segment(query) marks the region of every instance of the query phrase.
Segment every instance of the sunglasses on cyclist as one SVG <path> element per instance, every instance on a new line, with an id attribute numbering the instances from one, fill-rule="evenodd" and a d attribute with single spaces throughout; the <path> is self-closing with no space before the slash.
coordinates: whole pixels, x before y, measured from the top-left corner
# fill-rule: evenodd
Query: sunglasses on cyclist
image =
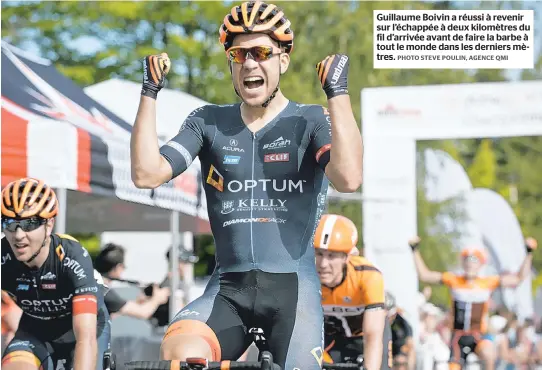
<path id="1" fill-rule="evenodd" d="M 24 232 L 28 232 L 33 231 L 37 229 L 41 226 L 46 223 L 47 220 L 39 218 L 31 218 L 20 220 L 12 219 L 8 218 L 4 218 L 1 223 L 2 231 L 6 230 L 11 232 L 15 232 L 19 226 Z"/>
<path id="2" fill-rule="evenodd" d="M 249 56 L 257 62 L 260 62 L 271 59 L 274 55 L 280 55 L 282 52 L 274 53 L 272 46 L 256 46 L 250 48 L 236 47 L 232 47 L 227 50 L 228 59 L 232 62 L 242 64 L 247 60 Z"/>

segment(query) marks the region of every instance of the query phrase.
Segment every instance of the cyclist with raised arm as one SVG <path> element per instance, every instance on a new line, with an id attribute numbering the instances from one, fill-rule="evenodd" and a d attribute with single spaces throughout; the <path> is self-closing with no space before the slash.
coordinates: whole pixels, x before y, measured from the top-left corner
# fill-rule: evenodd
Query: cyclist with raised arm
<path id="1" fill-rule="evenodd" d="M 108 314 L 103 301 L 103 287 L 99 274 L 95 275 L 91 259 L 87 251 L 72 236 L 52 233 L 58 209 L 58 202 L 54 191 L 42 181 L 29 178 L 23 178 L 10 183 L 3 189 L 1 202 L 2 230 L 5 236 L 2 240 L 2 290 L 8 293 L 23 312 L 17 329 L 2 358 L 2 370 L 55 370 L 62 361 L 64 369 L 85 370 L 102 369 L 102 356 L 109 348 L 110 330 Z"/>
<path id="2" fill-rule="evenodd" d="M 408 241 L 413 252 L 415 265 L 420 281 L 432 284 L 443 284 L 449 287 L 452 297 L 452 313 L 453 311 L 450 365 L 450 369 L 459 369 L 466 364 L 466 357 L 469 352 L 475 352 L 483 362 L 485 370 L 493 370 L 495 366 L 496 355 L 494 346 L 488 339 L 484 339 L 487 329 L 489 300 L 493 291 L 498 287 L 509 288 L 515 288 L 527 277 L 530 271 L 532 262 L 532 253 L 537 247 L 537 241 L 532 238 L 527 238 L 525 243 L 526 251 L 526 256 L 518 272 L 492 276 L 480 276 L 480 272 L 487 258 L 486 251 L 482 248 L 476 247 L 466 248 L 461 251 L 463 274 L 457 274 L 450 272 L 443 272 L 432 271 L 427 268 L 418 249 L 421 239 L 417 236 Z"/>
<path id="3" fill-rule="evenodd" d="M 413 333 L 412 328 L 406 319 L 402 310 L 396 306 L 396 301 L 394 296 L 390 292 L 386 292 L 385 307 L 387 312 L 387 316 L 391 326 L 392 338 L 392 352 L 394 368 L 404 370 L 412 370 L 415 368 L 416 360 L 416 356 L 414 348 Z"/>
<path id="4" fill-rule="evenodd" d="M 325 361 L 333 363 L 356 362 L 358 356 L 363 356 L 363 367 L 368 370 L 391 369 L 391 332 L 389 324 L 386 319 L 384 282 L 380 271 L 364 257 L 352 255 L 352 248 L 356 246 L 358 234 L 354 223 L 346 217 L 332 214 L 327 214 L 322 216 L 314 236 L 314 245 L 316 257 L 316 265 L 321 284 L 322 302 L 325 318 Z"/>
<path id="5" fill-rule="evenodd" d="M 300 104 L 287 99 L 279 87 L 280 78 L 288 70 L 294 37 L 290 22 L 281 9 L 272 4 L 256 1 L 235 6 L 225 17 L 219 33 L 235 91 L 243 103 L 222 106 L 207 105 L 193 111 L 183 123 L 178 134 L 165 145 L 159 148 L 156 130 L 156 99 L 171 65 L 166 53 L 145 57 L 142 95 L 131 139 L 132 180 L 138 188 L 155 188 L 184 172 L 197 155 L 200 159 L 210 222 L 216 244 L 217 270 L 204 295 L 184 308 L 170 324 L 161 347 L 161 358 L 181 360 L 187 357 L 205 357 L 211 359 L 236 360 L 252 342 L 251 328 L 263 329 L 263 335 L 277 363 L 286 369 L 319 369 L 322 361 L 323 317 L 311 238 L 325 202 L 329 179 L 338 191 L 353 192 L 360 186 L 362 178 L 362 139 L 352 111 L 347 87 L 348 56 L 338 54 L 327 57 L 317 65 L 317 73 L 328 100 L 328 111 L 321 106 Z"/>

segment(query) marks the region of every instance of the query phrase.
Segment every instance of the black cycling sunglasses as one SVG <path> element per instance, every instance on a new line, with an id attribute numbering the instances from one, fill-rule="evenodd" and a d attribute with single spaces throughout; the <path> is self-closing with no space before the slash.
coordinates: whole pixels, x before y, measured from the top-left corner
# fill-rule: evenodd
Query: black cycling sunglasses
<path id="1" fill-rule="evenodd" d="M 6 230 L 11 232 L 15 232 L 19 226 L 22 230 L 22 231 L 27 232 L 34 231 L 47 222 L 47 220 L 36 217 L 20 220 L 9 218 L 3 218 L 1 223 L 2 231 Z"/>

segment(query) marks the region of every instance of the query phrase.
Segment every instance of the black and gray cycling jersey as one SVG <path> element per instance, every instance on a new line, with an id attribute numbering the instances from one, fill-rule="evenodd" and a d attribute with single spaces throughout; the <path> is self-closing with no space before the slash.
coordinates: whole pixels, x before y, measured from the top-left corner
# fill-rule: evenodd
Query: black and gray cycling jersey
<path id="1" fill-rule="evenodd" d="M 331 119 L 326 109 L 318 105 L 306 105 L 289 102 L 284 110 L 257 132 L 252 132 L 244 123 L 241 116 L 240 104 L 222 106 L 207 105 L 193 111 L 186 119 L 177 135 L 161 148 L 160 152 L 171 165 L 174 178 L 187 169 L 197 155 L 200 159 L 211 227 L 216 242 L 217 260 L 221 272 L 241 272 L 255 269 L 275 273 L 297 272 L 308 269 L 314 271 L 314 251 L 312 245 L 313 233 L 324 206 L 328 187 L 325 168 L 330 159 L 331 137 Z"/>

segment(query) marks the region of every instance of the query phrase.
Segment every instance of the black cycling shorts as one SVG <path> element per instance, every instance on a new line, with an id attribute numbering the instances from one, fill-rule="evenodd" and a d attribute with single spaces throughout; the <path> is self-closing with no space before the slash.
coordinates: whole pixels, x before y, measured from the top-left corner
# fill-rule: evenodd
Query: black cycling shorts
<path id="1" fill-rule="evenodd" d="M 213 275 L 203 295 L 185 307 L 176 316 L 169 327 L 165 338 L 177 333 L 202 335 L 209 341 L 209 334 L 201 330 L 204 322 L 206 329 L 210 328 L 218 341 L 221 360 L 237 360 L 246 350 L 253 341 L 254 335 L 249 330 L 254 329 L 259 331 L 258 337 L 262 339 L 263 349 L 271 351 L 275 362 L 285 369 L 320 370 L 323 353 L 323 312 L 321 304 L 320 283 L 315 271 L 302 276 L 298 273 L 268 273 L 257 269 L 247 272 L 230 272 Z M 198 321 L 197 325 L 191 325 L 189 320 Z"/>

